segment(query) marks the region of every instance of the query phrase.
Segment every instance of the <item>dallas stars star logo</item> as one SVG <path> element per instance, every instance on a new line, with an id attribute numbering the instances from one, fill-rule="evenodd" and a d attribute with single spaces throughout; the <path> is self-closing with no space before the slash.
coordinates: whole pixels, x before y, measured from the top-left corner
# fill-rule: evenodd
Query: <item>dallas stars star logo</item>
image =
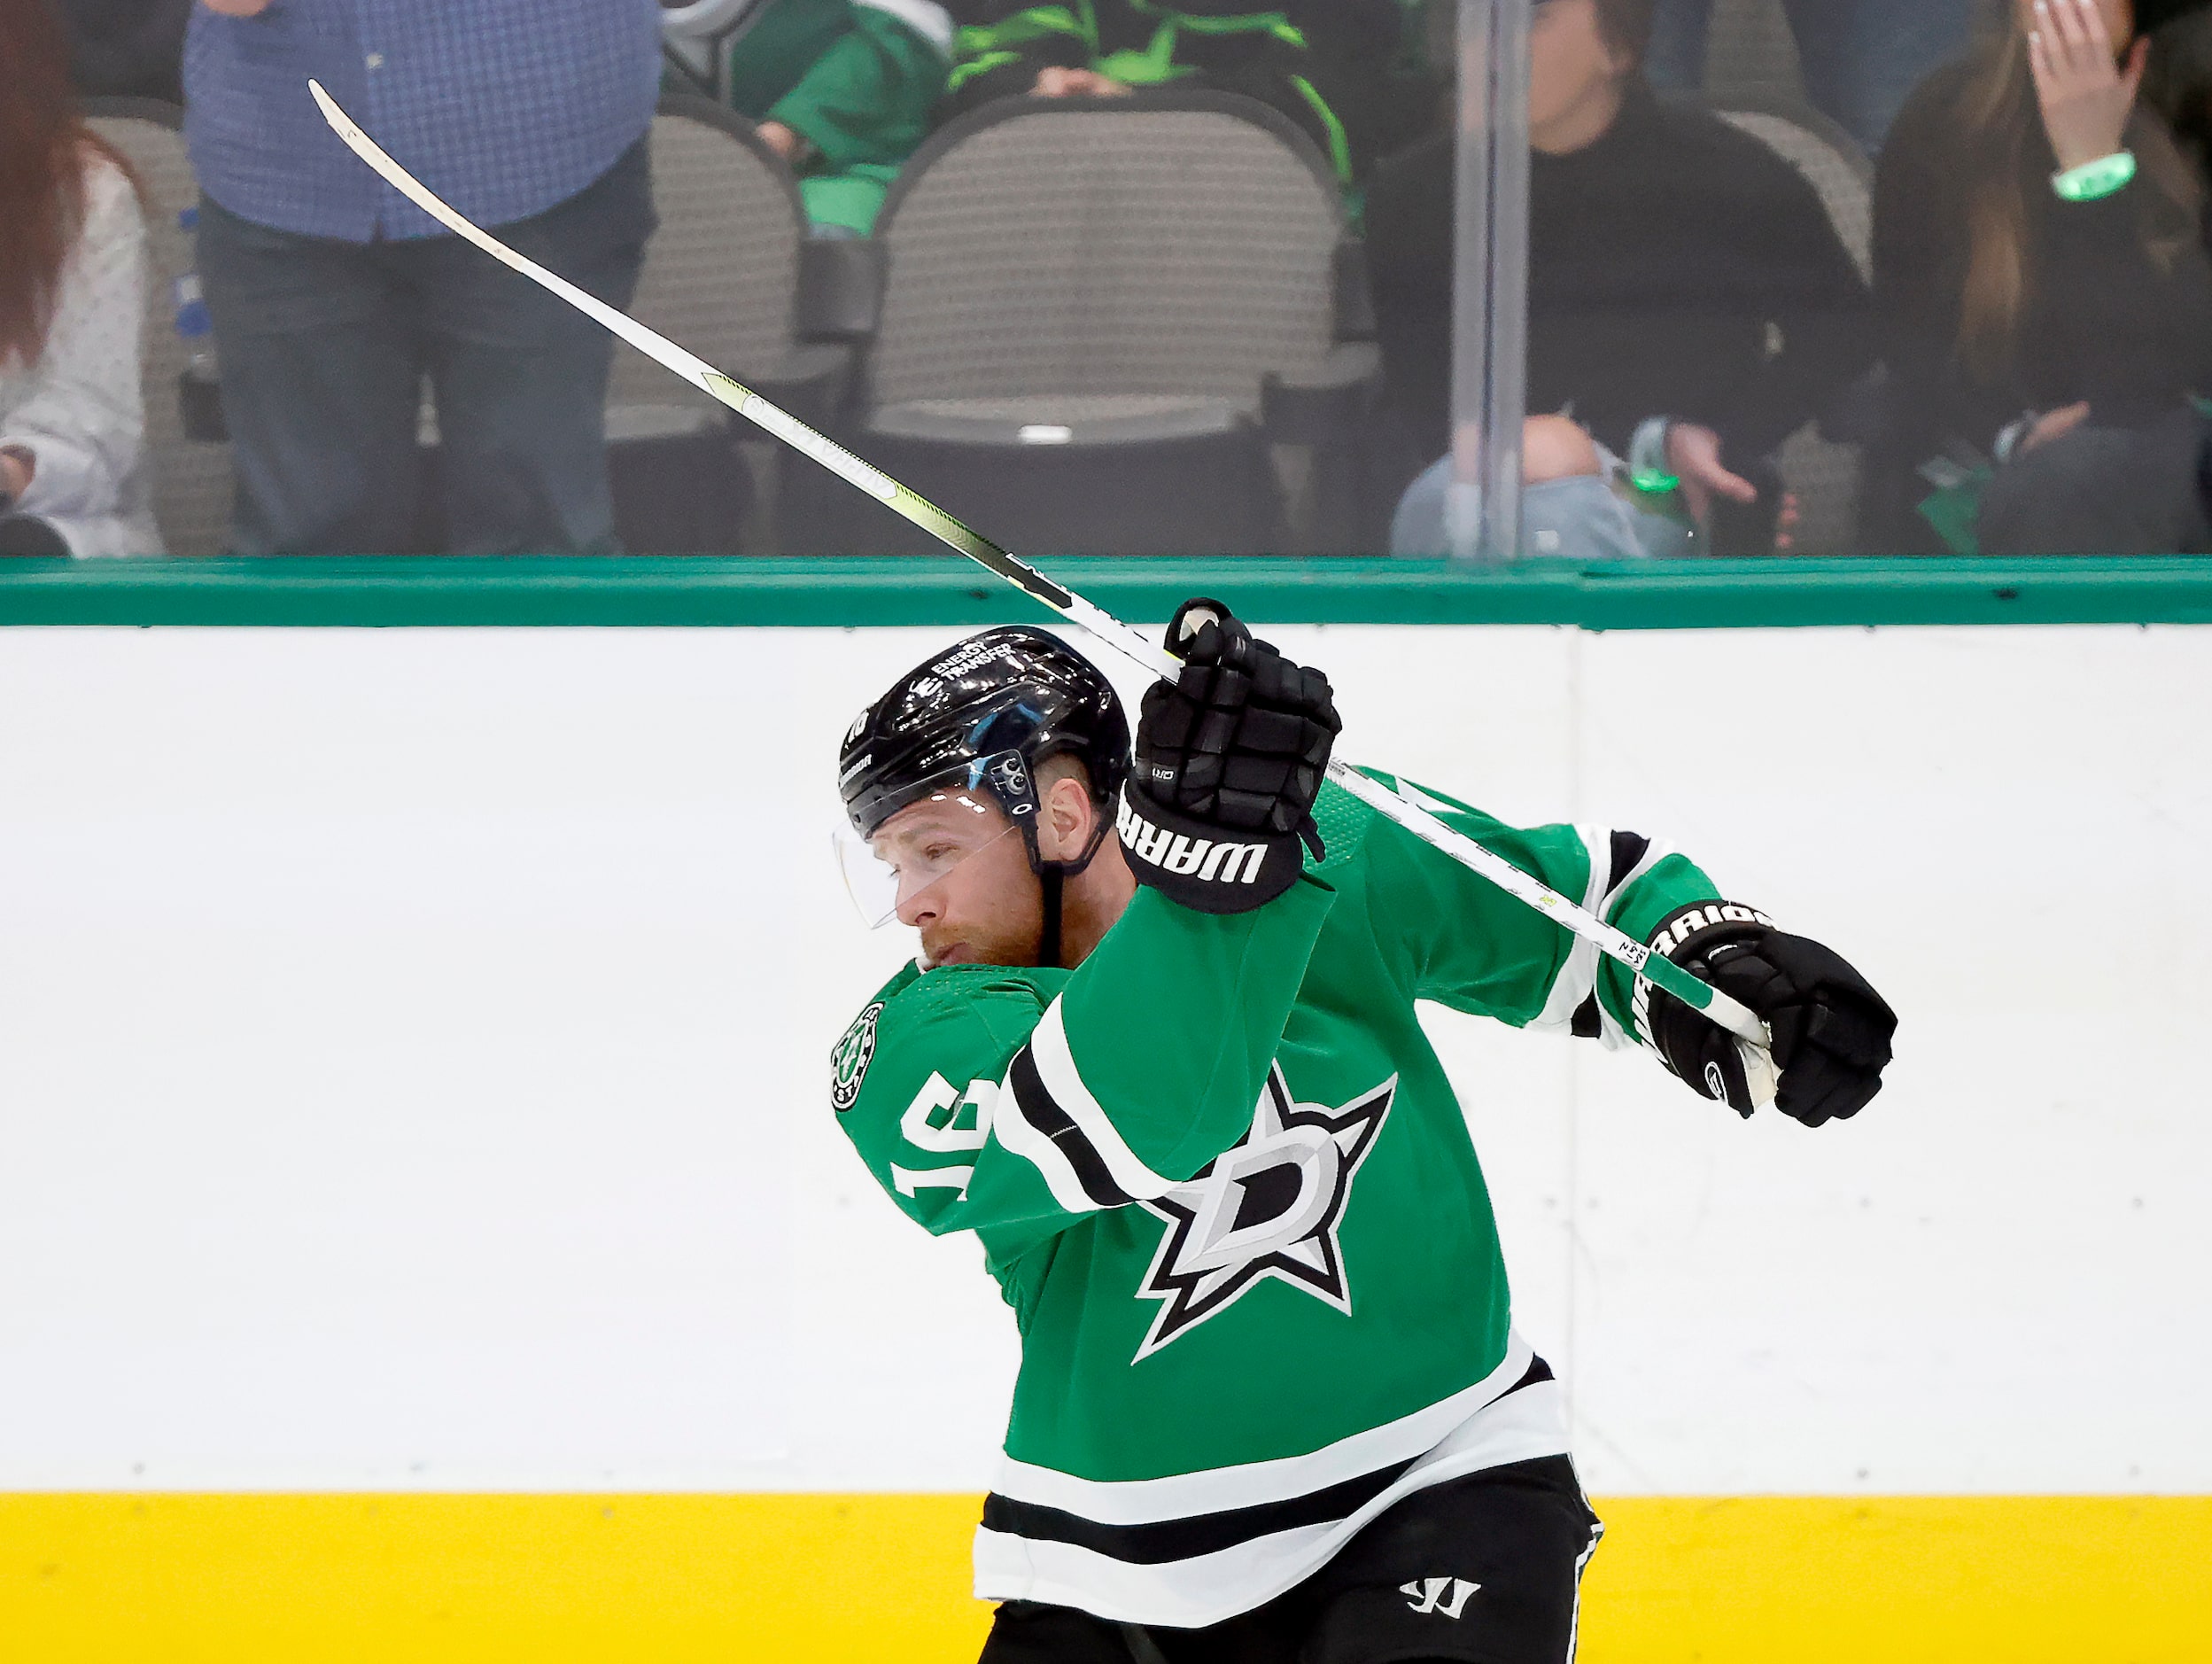
<path id="1" fill-rule="evenodd" d="M 1272 1068 L 1246 1136 L 1184 1185 L 1142 1205 L 1170 1225 L 1137 1295 L 1162 1303 L 1134 1361 L 1140 1361 L 1225 1309 L 1263 1279 L 1279 1279 L 1349 1315 L 1352 1307 L 1337 1234 L 1354 1178 L 1379 1131 L 1393 1098 L 1397 1076 L 1337 1109 L 1293 1100 L 1279 1063 Z"/>

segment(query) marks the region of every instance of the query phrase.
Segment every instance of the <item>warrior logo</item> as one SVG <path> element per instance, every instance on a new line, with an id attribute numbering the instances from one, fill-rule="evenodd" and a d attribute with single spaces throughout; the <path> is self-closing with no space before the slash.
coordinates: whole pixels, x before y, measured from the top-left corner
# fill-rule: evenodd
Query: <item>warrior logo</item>
<path id="1" fill-rule="evenodd" d="M 1177 876 L 1193 876 L 1200 882 L 1250 885 L 1258 882 L 1269 849 L 1266 843 L 1218 842 L 1170 832 L 1141 815 L 1124 797 L 1117 813 L 1117 831 L 1128 853 L 1142 865 L 1161 868 Z"/>
<path id="2" fill-rule="evenodd" d="M 834 1108 L 840 1114 L 850 1108 L 858 1099 L 876 1046 L 877 1021 L 884 1005 L 881 1001 L 871 1003 L 854 1021 L 832 1050 L 832 1098 Z"/>
<path id="3" fill-rule="evenodd" d="M 1169 1224 L 1138 1295 L 1162 1302 L 1134 1363 L 1223 1310 L 1263 1279 L 1281 1279 L 1349 1315 L 1350 1294 L 1338 1234 L 1353 1182 L 1387 1116 L 1398 1081 L 1395 1076 L 1339 1108 L 1295 1102 L 1279 1064 L 1272 1069 L 1246 1136 L 1184 1185 L 1142 1205 Z"/>
<path id="4" fill-rule="evenodd" d="M 1437 1613 L 1454 1620 L 1460 1619 L 1468 1600 L 1483 1587 L 1478 1582 L 1454 1577 L 1432 1577 L 1413 1581 L 1401 1586 L 1399 1591 L 1410 1597 L 1407 1606 L 1415 1613 L 1424 1614 Z"/>
<path id="5" fill-rule="evenodd" d="M 1670 957 L 1697 932 L 1726 923 L 1754 924 L 1772 929 L 1773 921 L 1765 913 L 1739 904 L 1718 902 L 1689 906 L 1665 921 L 1653 937 L 1650 946 Z"/>

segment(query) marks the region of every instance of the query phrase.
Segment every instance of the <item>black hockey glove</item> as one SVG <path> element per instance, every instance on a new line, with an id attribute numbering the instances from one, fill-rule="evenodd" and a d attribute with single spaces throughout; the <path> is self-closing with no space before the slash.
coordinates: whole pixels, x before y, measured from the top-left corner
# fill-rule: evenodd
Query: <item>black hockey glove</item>
<path id="1" fill-rule="evenodd" d="M 1780 1071 L 1775 1107 L 1810 1127 L 1853 1116 L 1880 1091 L 1882 1071 L 1890 1061 L 1897 1015 L 1863 976 L 1836 953 L 1817 942 L 1777 931 L 1765 914 L 1734 903 L 1700 903 L 1674 914 L 1655 933 L 1651 945 L 1676 963 L 1743 1003 L 1770 1026 L 1773 1062 Z M 1720 1099 L 1749 1117 L 1757 1095 L 1739 1040 L 1670 994 L 1640 981 L 1634 995 L 1638 1027 L 1673 1071 L 1706 1097 Z"/>
<path id="2" fill-rule="evenodd" d="M 1339 724 L 1326 677 L 1294 665 L 1250 633 L 1221 603 L 1194 599 L 1180 608 L 1168 628 L 1167 646 L 1184 661 L 1177 680 L 1157 681 L 1145 696 L 1118 829 L 1137 880 L 1199 911 L 1225 914 L 1255 908 L 1286 890 L 1302 871 L 1301 838 L 1318 859 L 1324 851 L 1311 813 Z"/>

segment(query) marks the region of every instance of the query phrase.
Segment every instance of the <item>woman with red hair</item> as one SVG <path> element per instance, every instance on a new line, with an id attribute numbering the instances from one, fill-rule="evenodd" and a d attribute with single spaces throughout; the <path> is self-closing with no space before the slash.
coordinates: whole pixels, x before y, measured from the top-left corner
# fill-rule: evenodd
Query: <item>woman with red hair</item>
<path id="1" fill-rule="evenodd" d="M 160 553 L 144 454 L 139 345 L 144 323 L 145 231 L 133 181 L 120 156 L 89 129 L 74 105 L 68 80 L 66 37 L 49 0 L 0 0 L 0 555 L 109 556 Z"/>

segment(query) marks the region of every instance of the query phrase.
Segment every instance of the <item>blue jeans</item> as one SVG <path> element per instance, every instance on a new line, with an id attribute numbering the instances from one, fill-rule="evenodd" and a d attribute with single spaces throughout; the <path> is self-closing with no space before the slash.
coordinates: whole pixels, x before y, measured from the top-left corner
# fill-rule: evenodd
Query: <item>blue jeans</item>
<path id="1" fill-rule="evenodd" d="M 2089 422 L 2000 466 L 1983 493 L 1978 517 L 1978 553 L 1993 556 L 2182 554 L 2200 552 L 2212 546 L 2201 474 L 2212 429 L 2196 410 L 2184 406 L 2144 427 L 2125 430 Z"/>
<path id="2" fill-rule="evenodd" d="M 1869 154 L 1877 152 L 1890 126 L 1912 89 L 1929 71 L 1966 49 L 1976 6 L 1974 0 L 1782 0 L 1798 46 L 1807 89 L 1813 105 L 1848 130 Z M 1711 0 L 1659 0 L 1646 69 L 1655 86 L 1693 91 L 1703 86 Z"/>
<path id="3" fill-rule="evenodd" d="M 614 552 L 615 542 L 602 419 L 613 338 L 565 302 L 454 236 L 357 244 L 288 233 L 244 220 L 202 198 L 197 258 L 217 339 L 222 399 L 239 484 L 232 545 L 238 554 L 378 554 L 413 548 L 422 472 L 417 420 L 424 377 L 432 390 L 440 430 L 439 505 L 446 549 L 458 554 Z M 614 306 L 627 307 L 654 222 L 647 142 L 641 139 L 591 186 L 542 214 L 498 229 L 502 241 Z"/>

